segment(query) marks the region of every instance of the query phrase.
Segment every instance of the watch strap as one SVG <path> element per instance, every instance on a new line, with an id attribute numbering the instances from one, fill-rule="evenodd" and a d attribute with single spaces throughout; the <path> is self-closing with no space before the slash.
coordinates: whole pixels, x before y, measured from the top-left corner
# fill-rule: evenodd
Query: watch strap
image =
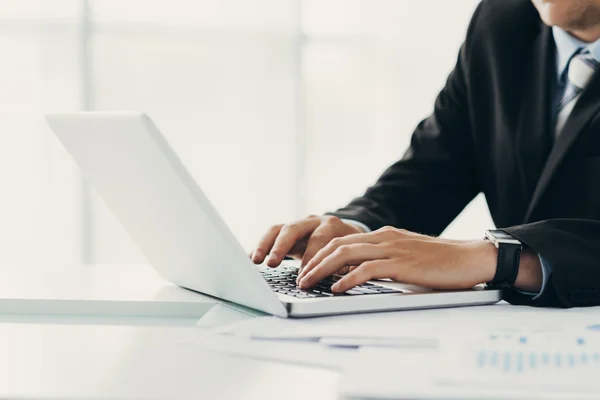
<path id="1" fill-rule="evenodd" d="M 504 243 L 500 243 L 498 247 L 498 255 L 496 272 L 492 281 L 488 282 L 488 286 L 500 288 L 511 288 L 515 282 L 518 274 L 520 261 L 521 245 Z"/>

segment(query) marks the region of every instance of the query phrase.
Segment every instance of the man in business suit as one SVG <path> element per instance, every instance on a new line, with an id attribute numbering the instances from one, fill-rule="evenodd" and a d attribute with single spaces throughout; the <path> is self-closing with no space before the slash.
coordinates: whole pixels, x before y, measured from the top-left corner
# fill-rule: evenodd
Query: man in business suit
<path id="1" fill-rule="evenodd" d="M 402 159 L 387 169 L 374 185 L 344 208 L 325 216 L 311 216 L 289 224 L 273 226 L 258 243 L 252 254 L 252 261 L 276 267 L 287 254 L 301 258 L 303 267 L 297 279 L 301 288 L 308 288 L 332 273 L 346 274 L 331 289 L 342 292 L 373 278 L 384 278 L 442 289 L 462 289 L 486 282 L 496 284 L 500 274 L 505 297 L 511 303 L 563 307 L 600 305 L 600 72 L 600 6 L 600 0 L 483 0 L 474 13 L 455 67 L 437 98 L 433 113 L 417 126 L 408 149 Z M 460 241 L 436 238 L 479 191 L 484 193 L 495 224 L 522 246 L 522 252 L 512 252 L 510 263 L 489 240 Z"/>

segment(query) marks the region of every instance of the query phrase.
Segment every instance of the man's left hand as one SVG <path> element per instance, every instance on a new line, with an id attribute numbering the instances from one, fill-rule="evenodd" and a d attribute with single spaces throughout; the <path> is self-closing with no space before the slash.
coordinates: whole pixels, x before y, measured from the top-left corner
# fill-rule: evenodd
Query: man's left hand
<path id="1" fill-rule="evenodd" d="M 298 277 L 298 285 L 304 289 L 310 288 L 326 277 L 341 270 L 347 272 L 331 289 L 335 292 L 343 292 L 370 280 L 388 278 L 395 281 L 438 289 L 468 289 L 478 284 L 492 280 L 495 273 L 497 261 L 497 250 L 492 243 L 482 240 L 472 241 L 448 240 L 418 234 L 390 227 L 385 227 L 376 231 L 351 235 L 334 239 L 314 256 L 302 270 Z"/>

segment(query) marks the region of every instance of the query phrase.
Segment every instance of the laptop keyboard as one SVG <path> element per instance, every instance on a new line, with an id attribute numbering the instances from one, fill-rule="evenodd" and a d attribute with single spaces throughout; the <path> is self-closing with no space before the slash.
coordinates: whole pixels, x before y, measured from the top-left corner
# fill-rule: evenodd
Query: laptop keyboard
<path id="1" fill-rule="evenodd" d="M 321 281 L 311 289 L 305 290 L 299 288 L 296 284 L 297 273 L 298 269 L 296 267 L 285 265 L 275 268 L 266 267 L 262 265 L 258 267 L 262 275 L 274 292 L 283 294 L 299 298 L 317 298 L 328 297 L 351 296 L 380 294 L 401 293 L 403 291 L 369 283 L 365 283 L 343 293 L 332 293 L 331 286 L 340 278 L 332 276 Z"/>

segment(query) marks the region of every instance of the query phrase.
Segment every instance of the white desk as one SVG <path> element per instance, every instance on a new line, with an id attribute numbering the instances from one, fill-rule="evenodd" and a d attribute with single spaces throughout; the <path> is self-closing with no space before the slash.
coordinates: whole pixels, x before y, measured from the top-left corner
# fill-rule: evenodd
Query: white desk
<path id="1" fill-rule="evenodd" d="M 53 399 L 245 399 L 335 399 L 338 374 L 328 370 L 279 364 L 233 357 L 177 343 L 186 336 L 198 334 L 198 330 L 188 328 L 15 324 L 0 324 L 0 398 Z"/>
<path id="2" fill-rule="evenodd" d="M 2 266 L 0 270 L 0 398 L 57 399 L 131 399 L 135 398 L 170 399 L 180 398 L 267 399 L 337 399 L 337 386 L 342 374 L 331 370 L 251 359 L 214 351 L 215 345 L 202 346 L 202 331 L 196 327 L 196 320 L 215 304 L 215 300 L 171 285 L 163 281 L 148 266 L 94 266 L 71 269 L 50 268 L 43 270 Z M 518 318 L 540 325 L 568 324 L 582 315 L 596 317 L 598 309 L 548 310 L 498 305 L 493 307 L 477 307 L 452 310 L 411 311 L 397 314 L 398 324 L 389 327 L 406 332 L 408 327 L 418 335 L 442 332 L 452 324 L 468 329 L 462 322 L 466 316 L 473 323 L 486 319 L 488 325 L 513 325 Z M 410 367 L 398 371 L 403 380 L 414 381 L 419 372 Z M 361 316 L 361 323 L 370 318 Z M 217 313 L 215 323 L 220 321 Z"/>
<path id="3" fill-rule="evenodd" d="M 197 340 L 202 331 L 196 327 L 197 320 L 216 303 L 214 299 L 174 286 L 160 279 L 149 266 L 85 266 L 74 268 L 49 267 L 45 269 L 9 266 L 0 266 L 0 398 L 55 399 L 172 399 L 181 398 L 224 399 L 331 399 L 336 398 L 336 386 L 340 374 L 329 370 L 235 357 L 188 344 Z M 308 393 L 298 390 L 298 382 L 310 382 Z"/>

